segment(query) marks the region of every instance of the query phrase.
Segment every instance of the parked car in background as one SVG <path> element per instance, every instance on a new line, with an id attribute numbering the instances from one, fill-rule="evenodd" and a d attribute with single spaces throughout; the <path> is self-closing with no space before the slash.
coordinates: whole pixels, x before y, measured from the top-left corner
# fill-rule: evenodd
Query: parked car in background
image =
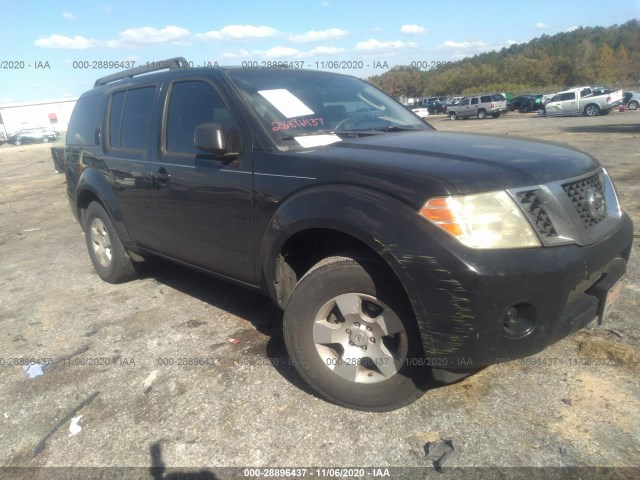
<path id="1" fill-rule="evenodd" d="M 507 98 L 505 94 L 503 93 L 496 93 L 492 95 L 492 99 L 494 103 L 494 108 L 495 108 L 501 113 L 508 113 Z"/>
<path id="2" fill-rule="evenodd" d="M 430 97 L 421 105 L 424 107 L 426 102 L 426 107 L 430 114 L 435 114 L 446 113 L 447 109 L 446 103 L 437 97 Z"/>
<path id="3" fill-rule="evenodd" d="M 429 110 L 427 107 L 419 106 L 421 107 L 411 108 L 411 111 L 415 113 L 417 115 L 422 118 L 425 118 L 429 116 Z"/>
<path id="4" fill-rule="evenodd" d="M 539 94 L 527 94 L 514 97 L 512 100 L 508 101 L 508 109 L 511 111 L 518 111 L 521 113 L 525 113 L 539 110 L 542 104 L 542 99 L 543 95 Z"/>
<path id="5" fill-rule="evenodd" d="M 499 118 L 503 108 L 506 108 L 506 100 L 496 101 L 495 102 L 492 95 L 481 95 L 479 96 L 466 97 L 462 99 L 458 105 L 449 107 L 448 111 L 448 115 L 451 120 L 455 120 L 459 118 L 468 118 L 476 116 L 480 119 L 483 119 L 490 115 L 494 118 Z"/>
<path id="6" fill-rule="evenodd" d="M 60 136 L 58 132 L 41 128 L 33 128 L 31 129 L 23 129 L 8 137 L 7 142 L 16 146 L 29 143 L 46 143 L 57 140 Z"/>
<path id="7" fill-rule="evenodd" d="M 606 89 L 599 87 L 578 87 L 557 93 L 545 106 L 546 114 L 552 116 L 561 116 L 566 115 L 570 116 L 581 115 L 593 116 L 598 115 L 606 115 L 616 106 L 622 103 L 623 97 L 621 89 L 615 92 L 606 93 Z"/>
<path id="8" fill-rule="evenodd" d="M 636 110 L 640 108 L 640 92 L 633 92 L 629 91 L 623 93 L 623 104 L 630 110 Z"/>

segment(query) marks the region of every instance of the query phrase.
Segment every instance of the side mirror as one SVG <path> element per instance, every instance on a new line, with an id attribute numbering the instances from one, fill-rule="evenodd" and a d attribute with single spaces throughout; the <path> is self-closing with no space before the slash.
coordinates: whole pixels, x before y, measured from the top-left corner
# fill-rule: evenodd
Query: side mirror
<path id="1" fill-rule="evenodd" d="M 235 124 L 231 123 L 224 124 L 220 122 L 199 124 L 194 131 L 194 143 L 197 148 L 221 156 L 225 158 L 236 157 L 241 154 L 241 137 L 239 129 Z"/>

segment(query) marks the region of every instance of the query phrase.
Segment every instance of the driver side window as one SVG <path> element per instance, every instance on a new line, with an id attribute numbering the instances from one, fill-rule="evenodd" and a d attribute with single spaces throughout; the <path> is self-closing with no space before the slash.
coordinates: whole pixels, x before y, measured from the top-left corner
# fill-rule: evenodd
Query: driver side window
<path id="1" fill-rule="evenodd" d="M 213 122 L 230 123 L 232 119 L 231 113 L 222 99 L 211 85 L 202 81 L 185 81 L 174 83 L 171 88 L 166 129 L 166 151 L 175 154 L 188 154 L 195 155 L 206 152 L 200 151 L 194 144 L 194 136 L 195 128 L 200 124 Z"/>

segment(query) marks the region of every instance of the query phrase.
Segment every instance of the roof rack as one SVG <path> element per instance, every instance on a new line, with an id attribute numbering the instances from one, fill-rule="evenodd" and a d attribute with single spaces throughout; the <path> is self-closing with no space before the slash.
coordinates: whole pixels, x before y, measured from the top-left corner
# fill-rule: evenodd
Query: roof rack
<path id="1" fill-rule="evenodd" d="M 100 86 L 125 78 L 133 78 L 134 76 L 161 70 L 170 69 L 189 68 L 189 64 L 184 57 L 176 57 L 169 59 L 155 62 L 151 62 L 141 66 L 119 72 L 97 79 L 94 84 L 94 88 Z"/>

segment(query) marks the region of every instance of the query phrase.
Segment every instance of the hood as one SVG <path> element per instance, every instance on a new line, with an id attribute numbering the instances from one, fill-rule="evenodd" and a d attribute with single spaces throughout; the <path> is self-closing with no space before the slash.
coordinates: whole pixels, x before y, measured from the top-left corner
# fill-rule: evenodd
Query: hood
<path id="1" fill-rule="evenodd" d="M 573 148 L 551 143 L 500 136 L 448 133 L 432 131 L 390 133 L 343 140 L 324 147 L 305 151 L 305 156 L 320 157 L 324 160 L 334 164 L 334 173 L 348 179 L 350 173 L 359 175 L 363 173 L 362 169 L 372 170 L 389 178 L 407 175 L 435 181 L 441 185 L 448 184 L 455 190 L 449 193 L 470 194 L 546 183 L 577 176 L 593 171 L 601 165 L 592 157 Z"/>

